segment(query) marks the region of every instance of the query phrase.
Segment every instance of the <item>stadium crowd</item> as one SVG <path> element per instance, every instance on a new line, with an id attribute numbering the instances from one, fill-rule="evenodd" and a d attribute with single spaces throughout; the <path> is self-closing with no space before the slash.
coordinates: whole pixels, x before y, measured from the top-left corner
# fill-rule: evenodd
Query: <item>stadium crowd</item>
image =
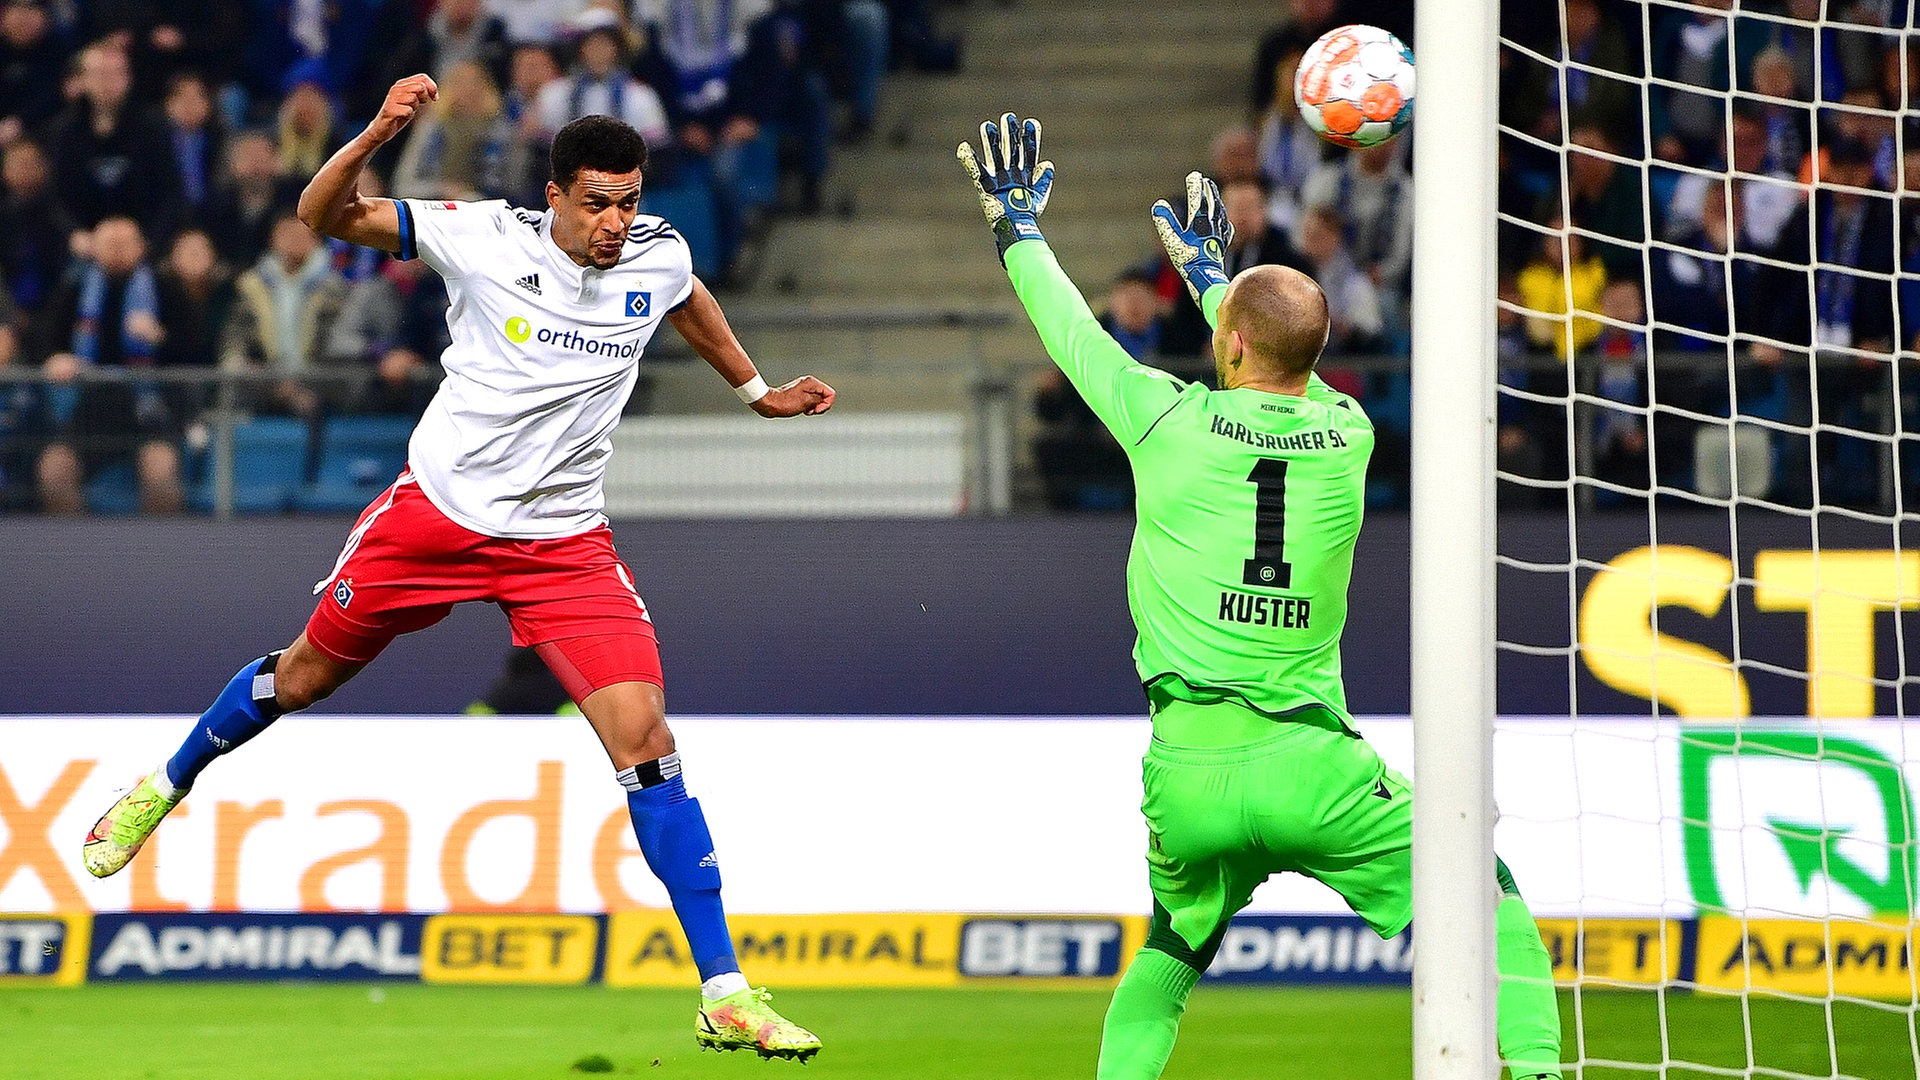
<path id="1" fill-rule="evenodd" d="M 75 513 L 101 501 L 102 476 L 122 480 L 129 508 L 172 513 L 187 504 L 209 396 L 202 385 L 137 374 L 167 368 L 258 372 L 237 403 L 252 414 L 312 421 L 333 414 L 418 416 L 431 392 L 433 364 L 447 341 L 444 288 L 422 265 L 317 237 L 293 213 L 299 191 L 330 154 L 374 114 L 393 80 L 423 70 L 439 82 L 440 100 L 375 160 L 371 181 L 393 196 L 545 204 L 546 142 L 568 120 L 594 111 L 619 115 L 645 134 L 653 151 L 644 209 L 671 218 L 693 246 L 697 271 L 720 286 L 751 272 L 757 247 L 777 213 L 818 213 L 830 148 L 869 138 L 882 79 L 893 64 L 951 71 L 958 47 L 935 34 L 931 0 L 62 0 L 0 0 L 0 368 L 39 371 L 41 379 L 0 381 L 0 508 Z M 113 383 L 79 377 L 87 369 L 134 373 Z"/>
<path id="2" fill-rule="evenodd" d="M 1913 361 L 1920 348 L 1920 171 L 1920 120 L 1903 120 L 1920 92 L 1920 44 L 1910 0 L 1748 0 L 1649 5 L 1623 0 L 1503 3 L 1500 172 L 1500 467 L 1516 479 L 1501 490 L 1502 506 L 1561 505 L 1570 473 L 1597 506 L 1642 505 L 1647 489 L 1684 501 L 1739 495 L 1783 504 L 1887 510 L 1920 487 L 1920 456 L 1908 434 L 1920 421 Z M 1304 49 L 1326 29 L 1354 21 L 1379 24 L 1412 43 L 1411 4 L 1284 0 L 1281 22 L 1259 41 L 1247 123 L 1218 133 L 1211 164 L 1237 228 L 1228 270 L 1259 262 L 1287 263 L 1314 275 L 1327 291 L 1335 322 L 1323 371 L 1330 382 L 1362 398 L 1381 432 L 1369 496 L 1379 505 L 1404 501 L 1407 466 L 1411 143 L 1420 129 L 1377 149 L 1343 152 L 1318 141 L 1295 111 L 1290 84 Z M 1051 505 L 1062 508 L 1126 507 L 1131 497 L 1125 458 L 1060 381 L 1048 382 L 1036 402 L 1045 430 L 1036 447 Z M 1203 326 L 1165 263 L 1149 260 L 1114 284 L 1106 318 L 1130 349 L 1185 376 L 1210 377 Z"/>

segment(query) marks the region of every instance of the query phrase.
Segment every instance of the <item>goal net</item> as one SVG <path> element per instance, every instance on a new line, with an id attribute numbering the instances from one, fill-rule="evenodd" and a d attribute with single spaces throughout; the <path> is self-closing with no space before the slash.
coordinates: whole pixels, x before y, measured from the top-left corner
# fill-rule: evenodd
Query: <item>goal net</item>
<path id="1" fill-rule="evenodd" d="M 1499 714 L 1494 743 L 1497 846 L 1541 922 L 1561 987 L 1569 1077 L 1915 1077 L 1914 784 L 1920 781 L 1920 729 L 1907 723 L 1920 579 L 1913 500 L 1920 491 L 1920 366 L 1920 44 L 1911 0 L 1556 0 L 1504 5 L 1499 76 L 1497 494 Z"/>

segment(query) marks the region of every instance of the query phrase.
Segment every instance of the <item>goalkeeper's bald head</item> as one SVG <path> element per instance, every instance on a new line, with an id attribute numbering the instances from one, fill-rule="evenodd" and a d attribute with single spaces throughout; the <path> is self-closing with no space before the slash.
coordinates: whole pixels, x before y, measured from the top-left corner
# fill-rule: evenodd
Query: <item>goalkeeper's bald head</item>
<path id="1" fill-rule="evenodd" d="M 1277 383 L 1292 391 L 1311 372 L 1327 342 L 1330 325 L 1326 296 L 1310 276 L 1290 268 L 1272 264 L 1247 268 L 1232 280 L 1218 310 L 1214 354 L 1222 388 Z"/>

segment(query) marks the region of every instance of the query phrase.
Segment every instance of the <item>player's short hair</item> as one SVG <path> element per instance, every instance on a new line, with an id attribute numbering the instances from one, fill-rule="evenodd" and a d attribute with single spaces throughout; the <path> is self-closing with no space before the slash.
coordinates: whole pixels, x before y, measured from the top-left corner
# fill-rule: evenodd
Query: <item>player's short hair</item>
<path id="1" fill-rule="evenodd" d="M 1287 267 L 1259 266 L 1237 276 L 1219 319 L 1240 333 L 1250 352 L 1280 375 L 1301 375 L 1313 369 L 1327 341 L 1330 323 L 1326 295 L 1310 277 Z"/>
<path id="2" fill-rule="evenodd" d="M 648 150 L 644 137 L 630 125 L 612 116 L 596 114 L 581 117 L 565 125 L 555 136 L 550 151 L 551 180 L 563 189 L 568 188 L 582 168 L 611 173 L 624 173 L 644 169 L 648 158 Z"/>

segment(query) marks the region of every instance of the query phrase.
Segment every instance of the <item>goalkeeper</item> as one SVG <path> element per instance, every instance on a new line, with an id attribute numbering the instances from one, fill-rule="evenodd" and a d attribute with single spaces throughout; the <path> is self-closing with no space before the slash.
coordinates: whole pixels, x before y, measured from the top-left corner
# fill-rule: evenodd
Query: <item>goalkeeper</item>
<path id="1" fill-rule="evenodd" d="M 1128 564 L 1128 600 L 1138 634 L 1134 657 L 1151 707 L 1153 735 L 1143 766 L 1153 916 L 1147 941 L 1124 974 L 1106 1017 L 1097 1074 L 1100 1080 L 1153 1080 L 1169 1058 L 1187 997 L 1215 955 L 1229 921 L 1270 874 L 1304 872 L 1337 890 L 1382 938 L 1399 934 L 1411 922 L 1411 789 L 1351 727 L 1341 677 L 1339 649 L 1374 431 L 1360 406 L 1313 374 L 1330 326 L 1325 296 L 1309 277 L 1283 267 L 1259 265 L 1227 281 L 1220 256 L 1232 233 L 1212 182 L 1190 173 L 1185 221 L 1163 201 L 1152 208 L 1154 227 L 1209 323 L 1220 391 L 1185 383 L 1133 361 L 1103 330 L 1039 233 L 1055 170 L 1038 156 L 1039 122 L 1010 115 L 982 125 L 982 154 L 962 143 L 957 154 L 975 184 L 1010 280 L 1050 355 L 1128 453 L 1137 486 L 1137 522 Z M 1498 867 L 1498 1043 L 1514 1077 L 1559 1079 L 1560 1032 L 1550 964 L 1530 914 L 1503 863 Z"/>

